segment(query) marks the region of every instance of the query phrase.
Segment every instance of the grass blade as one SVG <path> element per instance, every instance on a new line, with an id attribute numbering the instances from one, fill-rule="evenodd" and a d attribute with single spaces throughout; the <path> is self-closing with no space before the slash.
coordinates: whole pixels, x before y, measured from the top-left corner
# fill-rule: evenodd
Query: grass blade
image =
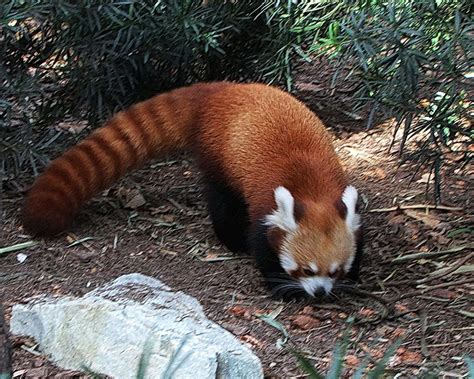
<path id="1" fill-rule="evenodd" d="M 0 249 L 0 255 L 5 254 L 16 251 L 25 249 L 30 248 L 37 245 L 39 243 L 36 241 L 29 241 L 27 242 L 21 243 L 5 247 L 1 248 Z"/>

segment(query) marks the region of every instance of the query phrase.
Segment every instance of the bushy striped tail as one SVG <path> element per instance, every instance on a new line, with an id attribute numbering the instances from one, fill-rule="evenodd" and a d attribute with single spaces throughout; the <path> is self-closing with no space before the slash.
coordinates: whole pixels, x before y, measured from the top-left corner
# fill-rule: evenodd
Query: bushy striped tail
<path id="1" fill-rule="evenodd" d="M 45 171 L 34 183 L 28 195 L 23 209 L 22 218 L 24 228 L 33 235 L 44 236 L 52 236 L 63 231 L 68 227 L 83 204 L 96 194 L 110 186 L 116 180 L 131 170 L 138 167 L 151 157 L 184 148 L 188 143 L 189 130 L 196 118 L 199 99 L 206 88 L 201 85 L 182 88 L 150 99 L 134 105 L 128 109 L 117 114 L 102 127 L 51 163 Z"/>

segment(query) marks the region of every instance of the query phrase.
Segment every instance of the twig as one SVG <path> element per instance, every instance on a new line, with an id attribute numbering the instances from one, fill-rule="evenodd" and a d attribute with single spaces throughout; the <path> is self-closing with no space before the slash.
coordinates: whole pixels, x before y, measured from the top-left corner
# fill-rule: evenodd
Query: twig
<path id="1" fill-rule="evenodd" d="M 434 348 L 441 347 L 445 347 L 449 346 L 458 345 L 465 342 L 466 341 L 459 341 L 457 342 L 443 343 L 437 344 L 433 344 L 427 345 L 427 347 Z"/>
<path id="2" fill-rule="evenodd" d="M 350 292 L 354 294 L 358 295 L 362 297 L 370 297 L 376 300 L 380 303 L 385 305 L 389 302 L 384 298 L 369 291 L 367 291 L 354 287 L 349 287 L 343 289 L 347 292 Z"/>
<path id="3" fill-rule="evenodd" d="M 474 257 L 474 253 L 470 253 L 470 254 L 462 259 L 461 259 L 455 264 L 445 270 L 441 271 L 436 274 L 431 276 L 424 279 L 418 280 L 416 282 L 417 284 L 421 284 L 426 283 L 438 278 L 447 276 L 448 275 L 454 272 L 459 268 L 464 265 L 467 261 Z"/>
<path id="4" fill-rule="evenodd" d="M 36 356 L 42 356 L 43 354 L 39 352 L 34 348 L 36 347 L 29 347 L 25 345 L 21 345 L 20 348 Z"/>
<path id="5" fill-rule="evenodd" d="M 382 310 L 377 318 L 362 318 L 356 321 L 355 324 L 370 323 L 377 323 L 385 319 L 389 316 L 391 308 L 390 303 L 384 298 L 371 292 L 363 290 L 353 287 L 345 288 L 345 291 L 350 292 L 356 295 L 363 297 L 368 297 L 372 298 L 378 302 L 382 306 Z"/>
<path id="6" fill-rule="evenodd" d="M 470 249 L 474 248 L 473 244 L 467 244 L 469 245 L 465 245 L 456 247 L 446 250 L 442 250 L 434 252 L 422 252 L 413 254 L 403 255 L 393 259 L 392 262 L 401 262 L 409 260 L 422 258 L 431 257 L 449 254 L 452 253 L 457 253 L 462 251 L 466 249 Z"/>
<path id="7" fill-rule="evenodd" d="M 426 337 L 426 333 L 428 329 L 428 318 L 426 312 L 426 311 L 423 310 L 419 312 L 421 327 L 421 336 L 420 340 L 421 346 L 421 350 L 422 354 L 426 357 L 429 357 L 430 355 L 427 348 Z"/>
<path id="8" fill-rule="evenodd" d="M 376 213 L 391 212 L 399 210 L 416 209 L 429 209 L 449 211 L 463 211 L 464 209 L 460 207 L 453 207 L 440 205 L 424 204 L 414 204 L 410 205 L 400 205 L 392 207 L 384 208 L 378 208 L 372 209 L 367 212 L 372 213 Z"/>
<path id="9" fill-rule="evenodd" d="M 183 205 L 179 203 L 175 200 L 171 198 L 168 197 L 166 200 L 168 201 L 174 206 L 178 209 L 184 211 L 189 211 L 190 209 L 190 208 Z"/>
<path id="10" fill-rule="evenodd" d="M 457 286 L 472 283 L 474 283 L 474 278 L 470 278 L 468 279 L 464 279 L 462 280 L 443 283 L 425 288 L 415 291 L 404 293 L 400 295 L 397 297 L 385 300 L 389 303 L 394 303 L 402 299 L 409 297 L 411 297 L 435 290 L 435 289 L 444 288 L 452 286 Z"/>

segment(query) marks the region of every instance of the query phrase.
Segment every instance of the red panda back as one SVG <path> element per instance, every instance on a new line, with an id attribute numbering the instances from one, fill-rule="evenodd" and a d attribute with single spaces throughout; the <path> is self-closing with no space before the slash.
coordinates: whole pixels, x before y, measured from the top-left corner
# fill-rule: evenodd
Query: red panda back
<path id="1" fill-rule="evenodd" d="M 212 94 L 201 116 L 203 123 L 200 133 L 199 148 L 203 169 L 217 171 L 223 175 L 226 182 L 243 194 L 248 203 L 251 220 L 255 220 L 262 216 L 274 206 L 273 190 L 281 184 L 293 191 L 297 197 L 318 200 L 324 196 L 335 200 L 339 198 L 347 184 L 347 178 L 332 145 L 331 139 L 325 127 L 318 117 L 302 103 L 289 94 L 276 88 L 260 84 L 248 84 L 225 88 Z"/>

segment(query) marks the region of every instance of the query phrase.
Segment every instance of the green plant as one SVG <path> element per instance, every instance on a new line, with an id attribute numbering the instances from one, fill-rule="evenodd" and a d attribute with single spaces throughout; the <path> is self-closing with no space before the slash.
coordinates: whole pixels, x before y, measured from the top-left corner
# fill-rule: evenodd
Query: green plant
<path id="1" fill-rule="evenodd" d="M 326 374 L 320 373 L 304 355 L 296 351 L 293 352 L 304 372 L 312 379 L 337 379 L 342 378 L 345 364 L 345 359 L 350 342 L 350 326 L 345 329 L 342 339 L 336 343 L 330 367 Z M 366 378 L 373 379 L 382 377 L 385 372 L 385 367 L 389 360 L 393 356 L 400 345 L 402 341 L 398 340 L 391 345 L 385 352 L 382 358 L 376 363 L 372 369 L 368 369 L 368 361 L 363 361 L 356 370 L 352 377 L 356 379 Z"/>
<path id="2" fill-rule="evenodd" d="M 310 360 L 298 351 L 293 351 L 301 367 L 307 376 L 311 379 L 337 379 L 345 377 L 344 374 L 345 357 L 350 343 L 350 326 L 345 329 L 342 339 L 336 343 L 330 367 L 326 374 L 319 372 L 313 365 Z M 403 341 L 398 340 L 388 347 L 383 356 L 376 362 L 374 362 L 373 367 L 369 369 L 367 360 L 363 361 L 355 371 L 350 378 L 357 379 L 365 378 L 370 379 L 376 379 L 385 377 L 386 371 L 386 366 L 388 362 L 395 354 Z M 474 378 L 474 362 L 471 357 L 466 355 L 465 360 L 468 371 L 468 378 Z M 436 373 L 429 371 L 422 374 L 422 378 L 435 378 L 439 376 Z"/>
<path id="3" fill-rule="evenodd" d="M 305 45 L 309 46 L 320 22 L 314 23 L 325 11 L 325 6 L 313 8 L 306 4 L 296 5 L 291 2 L 232 1 L 228 2 L 217 1 L 171 0 L 164 1 L 112 0 L 61 1 L 45 2 L 38 0 L 10 0 L 0 3 L 0 82 L 3 91 L 0 96 L 0 159 L 4 173 L 16 172 L 30 166 L 36 174 L 36 167 L 44 165 L 58 133 L 48 127 L 67 117 L 85 118 L 93 125 L 97 125 L 120 108 L 164 90 L 197 81 L 222 79 L 243 80 L 260 80 L 285 83 L 290 88 L 292 70 L 295 56 L 307 57 L 304 52 Z"/>
<path id="4" fill-rule="evenodd" d="M 393 1 L 355 1 L 342 18 L 330 24 L 326 38 L 320 39 L 313 49 L 336 57 L 341 65 L 348 69 L 348 75 L 344 76 L 337 70 L 336 75 L 345 80 L 348 76 L 355 78 L 357 86 L 354 96 L 360 106 L 371 106 L 367 126 L 371 128 L 376 114 L 380 112 L 386 117 L 394 117 L 397 123 L 395 133 L 402 129 L 402 135 L 399 145 L 400 154 L 406 152 L 407 141 L 413 140 L 417 145 L 411 155 L 405 154 L 403 159 L 415 159 L 421 164 L 430 164 L 435 180 L 435 199 L 440 197 L 440 171 L 446 151 L 459 153 L 465 162 L 473 158 L 468 151 L 467 145 L 472 143 L 474 136 L 471 129 L 472 109 L 466 95 L 474 59 L 473 47 L 474 25 L 472 21 L 472 6 L 468 1 L 410 0 Z M 462 140 L 461 146 L 453 143 Z"/>

